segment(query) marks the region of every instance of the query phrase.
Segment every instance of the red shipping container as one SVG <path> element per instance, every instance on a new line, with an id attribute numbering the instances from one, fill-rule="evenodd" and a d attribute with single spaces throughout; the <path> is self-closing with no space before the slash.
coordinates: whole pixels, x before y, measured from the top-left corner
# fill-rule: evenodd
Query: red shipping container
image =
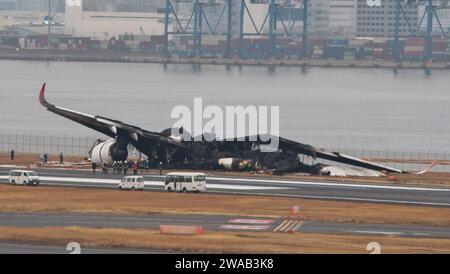
<path id="1" fill-rule="evenodd" d="M 416 38 L 407 38 L 405 41 L 405 46 L 425 46 L 425 40 L 424 38 L 420 38 L 414 37 Z"/>
<path id="2" fill-rule="evenodd" d="M 292 40 L 289 38 L 278 38 L 277 40 L 277 44 L 280 45 L 286 45 L 290 44 Z"/>
<path id="3" fill-rule="evenodd" d="M 448 46 L 448 43 L 446 41 L 442 40 L 440 41 L 433 41 L 432 43 L 432 47 L 433 51 L 440 52 L 445 52 Z"/>
<path id="4" fill-rule="evenodd" d="M 298 51 L 302 50 L 302 44 L 289 44 L 287 48 L 288 48 L 289 51 L 300 50 Z"/>
<path id="5" fill-rule="evenodd" d="M 140 44 L 140 49 L 141 51 L 145 51 L 150 49 L 150 42 L 146 41 L 141 41 Z"/>
<path id="6" fill-rule="evenodd" d="M 312 37 L 314 38 L 310 38 L 311 47 L 312 46 L 318 46 L 325 47 L 326 41 L 326 39 L 321 37 Z"/>
<path id="7" fill-rule="evenodd" d="M 164 42 L 164 36 L 160 35 L 152 35 L 150 38 L 151 43 L 154 44 L 163 44 Z"/>

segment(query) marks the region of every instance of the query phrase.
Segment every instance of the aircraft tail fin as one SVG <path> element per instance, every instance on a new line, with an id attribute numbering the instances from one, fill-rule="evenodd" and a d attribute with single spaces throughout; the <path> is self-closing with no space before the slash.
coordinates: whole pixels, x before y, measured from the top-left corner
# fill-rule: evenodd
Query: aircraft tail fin
<path id="1" fill-rule="evenodd" d="M 428 167 L 423 170 L 416 173 L 414 174 L 418 175 L 422 175 L 428 173 L 431 169 L 437 165 L 437 162 L 435 161 L 433 161 Z"/>

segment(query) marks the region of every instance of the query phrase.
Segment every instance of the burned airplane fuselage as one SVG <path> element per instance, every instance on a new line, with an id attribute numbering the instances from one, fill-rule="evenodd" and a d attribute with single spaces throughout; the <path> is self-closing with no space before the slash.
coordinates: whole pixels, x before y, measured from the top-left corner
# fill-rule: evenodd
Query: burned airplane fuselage
<path id="1" fill-rule="evenodd" d="M 331 152 L 277 136 L 247 136 L 239 139 L 213 140 L 204 134 L 201 138 L 192 138 L 181 129 L 176 130 L 168 129 L 161 132 L 151 132 L 132 125 L 104 117 L 81 113 L 51 104 L 45 99 L 45 83 L 41 89 L 39 98 L 40 102 L 47 110 L 109 136 L 109 140 L 97 142 L 90 151 L 91 161 L 99 163 L 110 163 L 114 161 L 125 161 L 128 156 L 128 145 L 132 145 L 148 157 L 150 165 L 154 167 L 161 166 L 168 168 L 193 169 L 225 169 L 230 170 L 253 171 L 269 170 L 275 173 L 281 173 L 301 171 L 317 174 L 321 172 L 322 165 L 306 165 L 300 159 L 300 155 L 328 160 L 377 171 L 398 172 L 403 171 L 335 152 Z M 266 147 L 273 138 L 277 138 L 277 144 L 275 148 Z M 172 132 L 179 132 L 174 136 Z"/>
<path id="2" fill-rule="evenodd" d="M 197 169 L 210 170 L 221 169 L 241 171 L 282 170 L 290 171 L 297 170 L 304 170 L 308 172 L 318 172 L 319 169 L 305 165 L 300 162 L 298 153 L 291 150 L 274 149 L 270 152 L 261 149 L 261 146 L 265 146 L 268 142 L 263 140 L 257 136 L 253 138 L 247 137 L 243 140 L 217 140 L 209 141 L 204 138 L 195 138 L 183 139 L 179 136 L 175 137 L 167 134 L 173 130 L 169 129 L 160 133 L 160 135 L 173 140 L 177 143 L 175 144 L 157 140 L 136 140 L 126 135 L 119 135 L 115 138 L 104 141 L 98 141 L 93 147 L 90 152 L 91 159 L 99 163 L 119 161 L 125 161 L 127 157 L 126 153 L 128 144 L 132 145 L 139 151 L 147 156 L 150 167 L 158 167 L 186 169 Z"/>

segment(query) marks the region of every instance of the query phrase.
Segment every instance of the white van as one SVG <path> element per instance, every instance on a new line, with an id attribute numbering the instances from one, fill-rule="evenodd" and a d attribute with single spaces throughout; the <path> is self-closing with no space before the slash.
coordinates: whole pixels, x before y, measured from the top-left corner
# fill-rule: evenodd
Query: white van
<path id="1" fill-rule="evenodd" d="M 202 192 L 206 191 L 206 175 L 203 173 L 181 173 L 176 172 L 172 173 L 168 173 L 165 178 L 165 190 L 169 192 L 175 191 L 178 192 Z"/>
<path id="2" fill-rule="evenodd" d="M 38 173 L 33 171 L 19 170 L 11 170 L 9 173 L 9 183 L 13 184 L 14 185 L 28 185 L 37 186 L 40 182 L 40 178 Z"/>
<path id="3" fill-rule="evenodd" d="M 123 178 L 119 184 L 118 187 L 119 190 L 139 190 L 143 191 L 144 189 L 144 180 L 143 176 L 127 176 Z"/>

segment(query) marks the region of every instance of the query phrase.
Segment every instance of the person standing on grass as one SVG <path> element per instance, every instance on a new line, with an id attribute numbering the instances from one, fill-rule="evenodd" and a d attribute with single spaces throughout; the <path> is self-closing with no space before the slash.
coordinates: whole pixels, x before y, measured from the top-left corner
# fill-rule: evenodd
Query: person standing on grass
<path id="1" fill-rule="evenodd" d="M 126 160 L 123 165 L 123 173 L 126 177 L 128 170 L 128 164 Z"/>
<path id="2" fill-rule="evenodd" d="M 10 158 L 13 162 L 15 159 L 15 152 L 13 148 L 10 153 Z"/>
<path id="3" fill-rule="evenodd" d="M 137 175 L 138 171 L 138 163 L 135 161 L 132 166 L 133 170 L 133 174 L 136 175 Z"/>
<path id="4" fill-rule="evenodd" d="M 64 165 L 64 156 L 62 152 L 61 152 L 59 156 L 61 166 L 63 163 Z"/>
<path id="5" fill-rule="evenodd" d="M 108 171 L 109 167 L 107 162 L 105 161 L 103 161 L 103 166 L 102 168 L 103 174 L 107 175 L 108 173 Z"/>

